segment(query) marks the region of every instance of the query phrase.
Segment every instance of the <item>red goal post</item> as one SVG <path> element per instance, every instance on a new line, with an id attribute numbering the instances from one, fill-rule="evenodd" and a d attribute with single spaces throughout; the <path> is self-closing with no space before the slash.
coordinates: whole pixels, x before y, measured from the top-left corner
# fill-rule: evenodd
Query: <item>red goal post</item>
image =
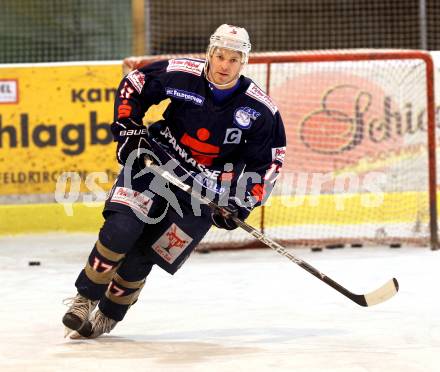
<path id="1" fill-rule="evenodd" d="M 339 50 L 252 54 L 245 74 L 250 77 L 274 99 L 285 122 L 288 144 L 288 149 L 283 173 L 267 206 L 252 213 L 249 223 L 260 227 L 265 233 L 281 242 L 296 245 L 373 244 L 405 244 L 430 245 L 433 250 L 438 248 L 436 157 L 434 78 L 434 66 L 430 53 L 416 50 Z M 252 242 L 244 232 L 220 232 L 213 228 L 202 243 L 202 248 L 248 247 Z M 124 73 L 161 59 L 178 57 L 168 56 L 127 57 L 123 64 Z M 147 121 L 157 120 L 158 111 L 153 111 L 153 116 L 147 114 Z"/>

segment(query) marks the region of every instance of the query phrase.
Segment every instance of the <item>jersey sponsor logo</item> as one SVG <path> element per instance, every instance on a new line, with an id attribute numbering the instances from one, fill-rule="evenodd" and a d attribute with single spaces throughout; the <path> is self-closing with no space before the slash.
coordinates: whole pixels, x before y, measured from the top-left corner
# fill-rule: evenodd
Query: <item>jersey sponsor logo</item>
<path id="1" fill-rule="evenodd" d="M 132 112 L 132 108 L 128 100 L 124 99 L 121 104 L 122 105 L 119 105 L 117 110 L 118 112 L 118 119 L 128 118 L 130 117 Z"/>
<path id="2" fill-rule="evenodd" d="M 241 138 L 242 132 L 240 129 L 236 128 L 228 128 L 226 131 L 225 138 L 223 143 L 226 144 L 238 144 L 241 142 Z"/>
<path id="3" fill-rule="evenodd" d="M 180 142 L 184 145 L 190 148 L 191 155 L 197 162 L 206 166 L 212 165 L 214 159 L 218 157 L 220 151 L 220 147 L 204 142 L 209 139 L 211 134 L 206 128 L 199 128 L 196 133 L 197 138 L 195 138 L 186 133 L 181 137 Z"/>
<path id="4" fill-rule="evenodd" d="M 178 71 L 185 72 L 193 74 L 199 76 L 202 74 L 205 64 L 203 60 L 193 59 L 188 59 L 183 58 L 179 59 L 173 59 L 169 60 L 168 66 L 166 72 Z"/>
<path id="5" fill-rule="evenodd" d="M 180 100 L 184 100 L 195 104 L 201 106 L 203 105 L 205 98 L 199 95 L 192 92 L 187 92 L 187 91 L 169 87 L 165 87 L 166 94 L 167 96 L 175 98 Z"/>
<path id="6" fill-rule="evenodd" d="M 278 161 L 282 163 L 284 162 L 286 150 L 286 147 L 280 147 L 276 148 L 272 148 L 272 161 Z"/>
<path id="7" fill-rule="evenodd" d="M 211 170 L 203 164 L 197 162 L 180 144 L 173 135 L 168 127 L 166 127 L 161 131 L 159 132 L 164 138 L 173 148 L 175 151 L 176 155 L 186 163 L 189 164 L 195 168 L 199 169 L 202 173 L 211 178 L 212 173 L 213 175 L 216 171 Z"/>
<path id="8" fill-rule="evenodd" d="M 254 83 L 251 83 L 246 92 L 246 96 L 247 95 L 253 98 L 267 106 L 272 113 L 273 114 L 275 114 L 278 110 L 277 106 L 275 104 L 271 98 L 260 88 Z"/>
<path id="9" fill-rule="evenodd" d="M 204 188 L 214 192 L 214 193 L 221 194 L 225 192 L 225 188 L 217 182 L 222 180 L 221 175 L 222 175 L 221 171 L 216 170 L 211 173 L 197 173 L 193 171 L 188 172 L 193 176 L 194 183 L 195 181 Z"/>
<path id="10" fill-rule="evenodd" d="M 255 110 L 249 107 L 239 107 L 234 113 L 234 123 L 241 128 L 246 129 L 250 128 L 252 124 L 261 114 Z"/>
<path id="11" fill-rule="evenodd" d="M 141 72 L 137 70 L 133 70 L 135 71 L 130 72 L 126 77 L 130 82 L 135 90 L 140 94 L 145 84 L 145 75 Z"/>
<path id="12" fill-rule="evenodd" d="M 193 240 L 193 239 L 174 223 L 173 223 L 155 243 L 153 243 L 152 248 L 155 252 L 167 262 L 171 264 L 179 257 Z"/>
<path id="13" fill-rule="evenodd" d="M 110 202 L 118 203 L 121 204 L 126 205 L 144 215 L 147 216 L 152 204 L 152 199 L 139 192 L 133 190 L 128 188 L 122 187 L 116 187 L 111 197 Z"/>

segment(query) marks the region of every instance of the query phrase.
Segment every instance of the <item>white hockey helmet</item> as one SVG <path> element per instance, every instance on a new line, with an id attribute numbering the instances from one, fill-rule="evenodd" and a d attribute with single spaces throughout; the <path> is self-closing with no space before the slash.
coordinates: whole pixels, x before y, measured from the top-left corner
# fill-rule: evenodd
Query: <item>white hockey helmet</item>
<path id="1" fill-rule="evenodd" d="M 239 27 L 226 24 L 221 24 L 211 36 L 209 45 L 207 51 L 207 58 L 209 59 L 213 51 L 216 47 L 221 48 L 225 48 L 239 52 L 242 54 L 242 58 L 241 63 L 245 64 L 248 62 L 251 45 L 248 33 L 244 28 Z"/>

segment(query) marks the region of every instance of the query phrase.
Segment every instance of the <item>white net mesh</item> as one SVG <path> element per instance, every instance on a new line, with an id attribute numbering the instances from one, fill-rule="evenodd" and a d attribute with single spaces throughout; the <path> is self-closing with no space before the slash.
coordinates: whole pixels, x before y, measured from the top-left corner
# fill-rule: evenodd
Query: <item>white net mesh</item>
<path id="1" fill-rule="evenodd" d="M 428 55 L 415 53 L 378 51 L 327 52 L 275 54 L 252 58 L 246 73 L 270 93 L 281 113 L 286 127 L 288 148 L 283 174 L 265 211 L 256 211 L 250 221 L 255 226 L 260 226 L 273 238 L 299 244 L 307 244 L 344 242 L 381 243 L 404 242 L 429 243 L 431 235 L 430 185 L 428 147 L 428 127 L 434 127 L 432 117 L 428 120 L 427 109 L 434 110 L 433 103 L 427 99 L 433 88 L 429 83 L 433 77 L 427 69 Z M 250 238 L 240 231 L 226 232 L 213 229 L 203 243 L 224 246 L 231 245 L 243 246 Z"/>
<path id="2" fill-rule="evenodd" d="M 0 63 L 38 62 L 121 59 L 129 55 L 205 52 L 208 38 L 219 25 L 226 23 L 244 27 L 249 31 L 254 52 L 356 48 L 400 48 L 440 50 L 440 2 L 436 0 L 343 0 L 240 0 L 209 1 L 191 0 L 97 0 L 93 1 L 41 0 L 2 0 L 0 16 Z"/>

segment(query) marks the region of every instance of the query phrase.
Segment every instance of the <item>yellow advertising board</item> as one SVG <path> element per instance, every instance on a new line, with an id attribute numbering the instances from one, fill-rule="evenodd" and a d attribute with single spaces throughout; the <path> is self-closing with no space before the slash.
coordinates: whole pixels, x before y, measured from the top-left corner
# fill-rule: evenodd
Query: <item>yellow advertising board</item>
<path id="1" fill-rule="evenodd" d="M 112 63 L 16 65 L 0 66 L 0 195 L 50 194 L 55 192 L 55 187 L 58 177 L 64 172 L 77 172 L 83 180 L 92 172 L 104 172 L 106 176 L 101 186 L 106 189 L 112 184 L 119 167 L 115 159 L 115 148 L 109 128 L 113 118 L 113 104 L 115 93 L 122 76 L 121 63 Z M 82 181 L 82 192 L 85 187 Z"/>

